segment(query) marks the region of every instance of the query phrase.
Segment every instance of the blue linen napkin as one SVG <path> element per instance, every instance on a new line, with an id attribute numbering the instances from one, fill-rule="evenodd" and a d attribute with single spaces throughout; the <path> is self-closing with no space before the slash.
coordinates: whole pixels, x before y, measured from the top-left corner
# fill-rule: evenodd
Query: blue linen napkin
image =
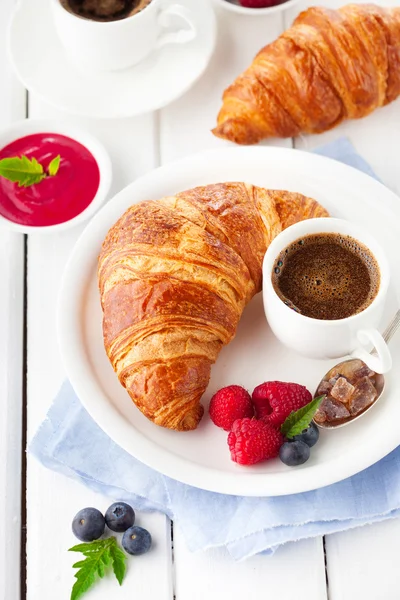
<path id="1" fill-rule="evenodd" d="M 80 403 L 70 384 L 66 382 L 62 387 L 30 446 L 29 451 L 45 466 L 80 481 L 92 489 L 113 498 L 129 502 L 139 510 L 158 510 L 168 515 L 182 531 L 190 550 L 195 551 L 220 546 L 224 546 L 234 559 L 241 560 L 258 553 L 272 554 L 280 545 L 302 539 L 341 531 L 398 516 L 400 512 L 400 447 L 376 464 L 355 476 L 333 485 L 310 492 L 282 497 L 256 498 L 223 495 L 202 490 L 183 484 L 162 475 L 136 460 L 111 440 L 95 423 Z M 332 157 L 376 177 L 370 167 L 356 152 L 348 139 L 342 138 L 315 151 L 321 154 Z"/>

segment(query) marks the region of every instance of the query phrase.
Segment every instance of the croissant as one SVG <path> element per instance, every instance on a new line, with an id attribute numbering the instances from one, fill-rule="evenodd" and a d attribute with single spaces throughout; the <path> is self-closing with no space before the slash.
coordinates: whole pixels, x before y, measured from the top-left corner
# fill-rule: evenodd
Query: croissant
<path id="1" fill-rule="evenodd" d="M 364 117 L 376 109 L 396 99 L 400 93 L 400 8 L 387 9 L 371 4 L 351 4 L 336 10 L 321 8 L 310 8 L 299 15 L 292 26 L 276 40 L 261 50 L 249 68 L 224 92 L 222 108 L 218 116 L 218 125 L 212 132 L 217 136 L 241 144 L 252 144 L 269 137 L 294 137 L 301 133 L 319 133 L 334 127 L 344 120 Z"/>
<path id="2" fill-rule="evenodd" d="M 107 234 L 99 257 L 98 275 L 103 315 L 103 330 L 106 353 L 120 381 L 143 414 L 158 425 L 181 431 L 195 429 L 204 413 L 200 401 L 209 381 L 211 367 L 223 346 L 232 340 L 244 307 L 254 295 L 261 290 L 263 257 L 270 242 L 282 229 L 302 219 L 327 216 L 327 212 L 316 201 L 296 193 L 267 190 L 242 183 L 224 183 L 197 188 L 155 201 L 144 201 L 129 208 Z"/>

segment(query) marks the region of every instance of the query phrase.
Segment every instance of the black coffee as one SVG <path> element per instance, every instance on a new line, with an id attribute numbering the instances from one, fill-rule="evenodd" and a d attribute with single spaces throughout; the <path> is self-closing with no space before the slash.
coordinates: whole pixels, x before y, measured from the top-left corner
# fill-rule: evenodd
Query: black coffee
<path id="1" fill-rule="evenodd" d="M 380 271 L 376 260 L 370 251 L 361 243 L 349 236 L 332 233 L 309 235 L 295 241 L 282 251 L 276 260 L 272 274 L 272 283 L 277 294 L 292 309 L 308 317 L 326 320 L 342 319 L 361 312 L 370 305 L 378 293 L 380 282 Z"/>
<path id="2" fill-rule="evenodd" d="M 100 21 L 111 21 L 120 20 L 131 16 L 143 10 L 152 0 L 61 0 L 61 4 L 70 12 L 86 19 Z"/>

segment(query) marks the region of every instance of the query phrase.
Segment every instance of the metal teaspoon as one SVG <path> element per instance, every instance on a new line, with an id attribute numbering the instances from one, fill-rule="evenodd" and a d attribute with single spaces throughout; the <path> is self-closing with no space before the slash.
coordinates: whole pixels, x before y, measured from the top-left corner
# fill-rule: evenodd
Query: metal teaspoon
<path id="1" fill-rule="evenodd" d="M 375 400 L 359 414 L 342 421 L 325 423 L 314 422 L 320 429 L 334 429 L 348 425 L 366 414 L 377 402 L 382 397 L 385 387 L 385 380 L 384 376 L 380 374 L 376 374 L 375 381 L 376 379 L 375 387 L 378 394 Z M 382 335 L 383 338 L 387 344 L 396 332 L 400 325 L 400 309 L 399 309 Z M 364 362 L 359 359 L 351 359 L 339 363 L 334 367 L 331 368 L 321 380 L 317 388 L 318 389 L 321 384 L 326 378 L 329 372 L 335 369 L 340 370 L 341 365 L 346 365 L 348 369 L 349 364 L 359 362 L 366 366 Z"/>

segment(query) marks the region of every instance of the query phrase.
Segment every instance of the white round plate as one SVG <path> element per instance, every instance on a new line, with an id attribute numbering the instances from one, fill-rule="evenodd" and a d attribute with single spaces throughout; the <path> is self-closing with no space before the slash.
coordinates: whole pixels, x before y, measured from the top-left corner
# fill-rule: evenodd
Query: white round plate
<path id="1" fill-rule="evenodd" d="M 216 38 L 216 22 L 213 10 L 208 0 L 185 0 L 186 4 L 196 16 L 198 35 L 193 41 L 186 44 L 172 44 L 154 52 L 137 66 L 117 72 L 94 73 L 80 68 L 68 59 L 59 40 L 54 27 L 48 0 L 21 0 L 10 23 L 8 46 L 10 58 L 17 75 L 27 89 L 35 93 L 47 102 L 70 113 L 97 118 L 123 118 L 154 111 L 167 105 L 185 93 L 205 71 L 214 50 Z"/>
<path id="2" fill-rule="evenodd" d="M 160 168 L 141 178 L 124 189 L 95 216 L 78 241 L 64 274 L 58 309 L 58 336 L 67 374 L 77 394 L 95 421 L 114 441 L 136 458 L 170 477 L 197 487 L 222 493 L 253 496 L 284 495 L 313 489 L 333 483 L 363 470 L 393 450 L 400 442 L 400 384 L 394 377 L 400 363 L 400 338 L 394 339 L 391 345 L 394 363 L 393 373 L 388 375 L 385 396 L 371 411 L 350 426 L 333 431 L 322 431 L 319 443 L 312 451 L 310 460 L 301 467 L 289 468 L 276 459 L 250 467 L 242 467 L 231 462 L 226 441 L 227 434 L 213 425 L 206 413 L 197 431 L 181 433 L 159 428 L 146 419 L 133 404 L 112 370 L 103 348 L 102 321 L 96 277 L 97 256 L 107 231 L 130 205 L 146 199 L 155 199 L 200 185 L 229 181 L 243 181 L 266 187 L 300 192 L 316 199 L 329 210 L 332 216 L 348 219 L 371 231 L 387 252 L 392 272 L 393 283 L 389 295 L 383 328 L 397 310 L 400 287 L 400 273 L 396 264 L 400 234 L 400 199 L 381 184 L 361 172 L 325 157 L 294 150 L 270 147 L 228 149 L 206 152 Z M 205 406 L 216 389 L 231 384 L 240 384 L 252 391 L 255 386 L 267 380 L 294 381 L 305 385 L 313 392 L 321 378 L 336 361 L 316 361 L 300 357 L 284 348 L 273 336 L 264 317 L 261 293 L 246 308 L 233 342 L 223 349 L 213 369 L 210 384 L 203 399 Z"/>

